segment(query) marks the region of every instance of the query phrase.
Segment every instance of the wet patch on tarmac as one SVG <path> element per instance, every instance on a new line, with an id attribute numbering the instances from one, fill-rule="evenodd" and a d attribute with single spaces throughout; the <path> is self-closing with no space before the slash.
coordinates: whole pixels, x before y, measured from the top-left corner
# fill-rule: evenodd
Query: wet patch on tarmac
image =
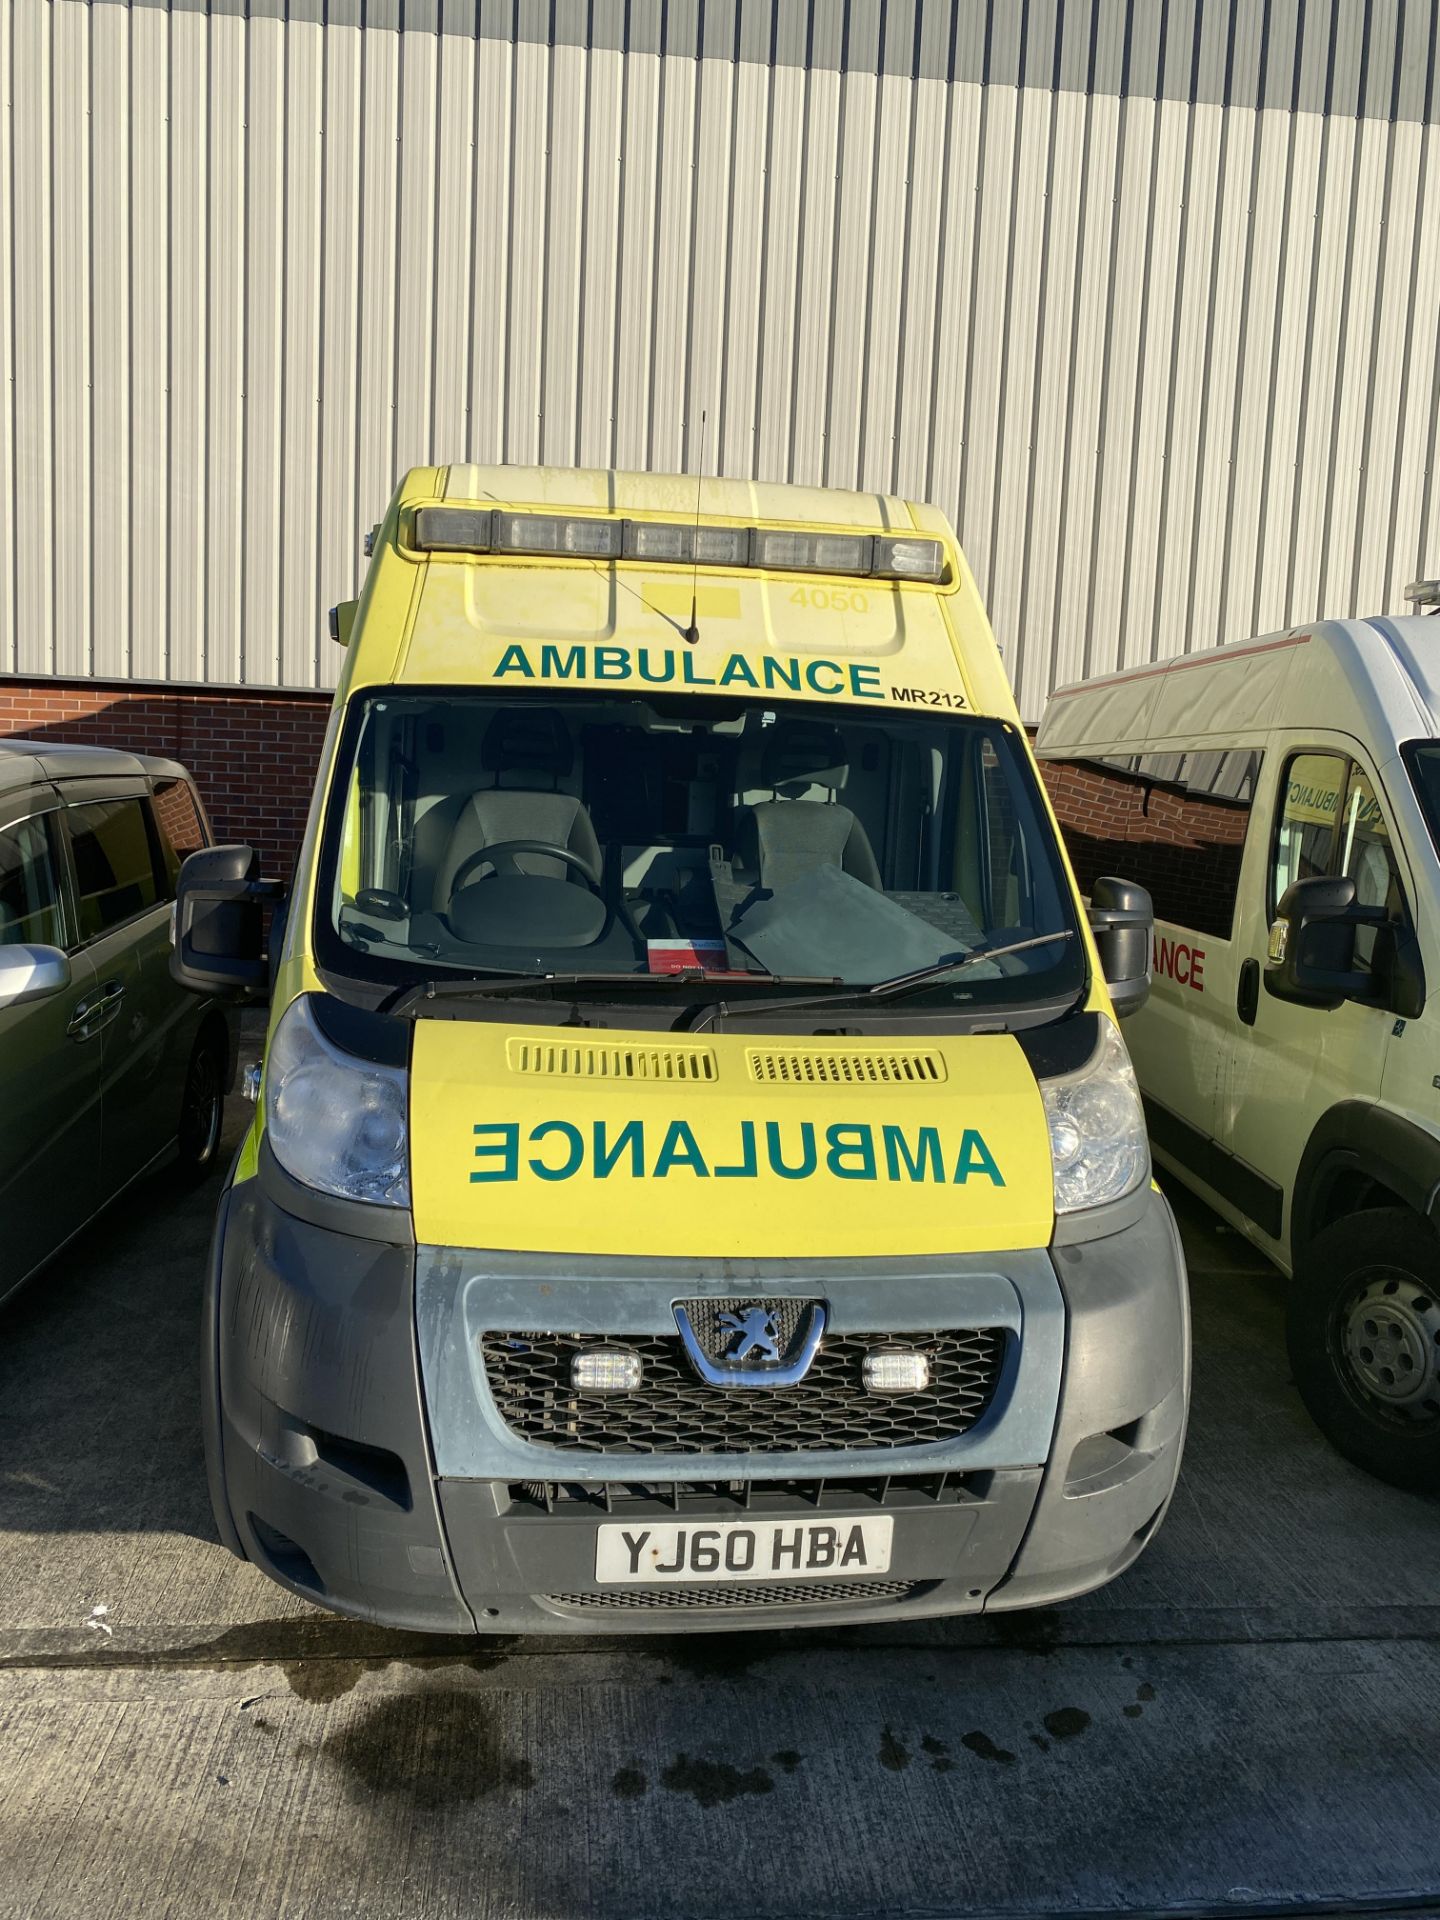
<path id="1" fill-rule="evenodd" d="M 704 1680 L 744 1680 L 757 1662 L 796 1651 L 794 1639 L 784 1634 L 772 1631 L 736 1633 L 701 1633 L 685 1637 L 677 1636 L 655 1641 L 637 1641 L 635 1651 L 662 1661 L 689 1677 Z"/>
<path id="2" fill-rule="evenodd" d="M 418 1808 L 436 1808 L 475 1801 L 504 1790 L 526 1790 L 535 1783 L 535 1769 L 528 1758 L 511 1750 L 506 1740 L 506 1706 L 465 1689 L 384 1698 L 363 1709 L 349 1724 L 320 1744 L 320 1755 L 343 1768 L 362 1795 L 405 1796 Z"/>
<path id="3" fill-rule="evenodd" d="M 693 1758 L 682 1752 L 662 1773 L 661 1782 L 669 1792 L 688 1794 L 702 1809 L 724 1804 L 746 1795 L 764 1795 L 774 1791 L 774 1780 L 763 1768 L 756 1766 L 743 1771 L 727 1762 Z"/>
<path id="4" fill-rule="evenodd" d="M 636 1799 L 642 1797 L 648 1788 L 645 1773 L 636 1765 L 625 1765 L 616 1770 L 611 1782 L 611 1792 L 618 1799 Z"/>
<path id="5" fill-rule="evenodd" d="M 1054 1608 L 1037 1608 L 1001 1611 L 983 1616 L 983 1625 L 988 1630 L 987 1637 L 993 1645 L 1010 1650 L 1026 1651 L 1047 1655 L 1057 1650 L 1061 1644 L 1065 1623 L 1061 1610 Z"/>
<path id="6" fill-rule="evenodd" d="M 366 1669 L 365 1663 L 353 1660 L 324 1659 L 282 1662 L 281 1669 L 292 1692 L 300 1699 L 310 1704 L 326 1704 L 342 1697 L 356 1686 Z"/>
<path id="7" fill-rule="evenodd" d="M 877 1757 L 879 1764 L 889 1771 L 898 1773 L 909 1767 L 912 1758 L 904 1745 L 888 1726 L 882 1731 Z"/>
<path id="8" fill-rule="evenodd" d="M 1060 1740 L 1073 1738 L 1083 1733 L 1091 1725 L 1091 1716 L 1079 1708 L 1067 1706 L 1055 1710 L 1044 1716 L 1043 1724 L 1047 1732 L 1055 1739 Z"/>
<path id="9" fill-rule="evenodd" d="M 1011 1751 L 1000 1746 L 982 1731 L 974 1730 L 962 1736 L 961 1743 L 966 1749 L 983 1759 L 1007 1766 L 1015 1764 L 1016 1755 Z"/>

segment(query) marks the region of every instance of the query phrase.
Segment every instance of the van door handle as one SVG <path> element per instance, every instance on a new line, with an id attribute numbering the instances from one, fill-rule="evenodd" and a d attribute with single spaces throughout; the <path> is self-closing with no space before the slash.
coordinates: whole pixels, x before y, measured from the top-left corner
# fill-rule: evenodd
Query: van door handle
<path id="1" fill-rule="evenodd" d="M 1257 1016 L 1260 981 L 1260 966 L 1258 960 L 1249 957 L 1241 964 L 1237 996 L 1237 1011 L 1240 1018 L 1246 1025 L 1253 1025 Z"/>

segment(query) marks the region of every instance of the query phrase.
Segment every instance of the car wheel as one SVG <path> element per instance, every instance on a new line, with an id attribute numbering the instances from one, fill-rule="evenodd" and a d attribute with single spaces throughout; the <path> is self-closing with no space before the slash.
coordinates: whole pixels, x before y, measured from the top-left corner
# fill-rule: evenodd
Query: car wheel
<path id="1" fill-rule="evenodd" d="M 1341 1453 L 1366 1470 L 1398 1487 L 1440 1491 L 1440 1239 L 1421 1218 L 1401 1208 L 1360 1212 L 1331 1224 L 1313 1239 L 1298 1266 L 1289 1299 L 1286 1339 L 1297 1388 L 1316 1423 Z"/>
<path id="2" fill-rule="evenodd" d="M 218 1050 L 212 1038 L 203 1034 L 196 1042 L 187 1070 L 177 1134 L 177 1168 L 181 1180 L 191 1185 L 203 1181 L 217 1164 L 223 1117 L 222 1067 Z"/>

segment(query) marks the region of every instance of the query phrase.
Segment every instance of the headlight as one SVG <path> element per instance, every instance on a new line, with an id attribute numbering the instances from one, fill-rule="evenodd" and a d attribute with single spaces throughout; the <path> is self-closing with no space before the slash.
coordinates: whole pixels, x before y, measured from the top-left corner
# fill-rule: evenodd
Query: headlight
<path id="1" fill-rule="evenodd" d="M 1150 1161 L 1143 1110 L 1138 1087 L 1126 1049 L 1114 1024 L 1102 1018 L 1102 1040 L 1087 1065 L 1075 1073 L 1040 1082 L 1048 1124 L 1053 1166 L 1055 1211 L 1060 1214 L 1091 1208 L 1123 1197 L 1149 1179 Z"/>
<path id="2" fill-rule="evenodd" d="M 408 1171 L 408 1075 L 404 1070 L 361 1060 L 334 1047 L 318 1029 L 302 996 L 283 1014 L 267 1053 L 264 1072 L 265 1126 L 271 1149 L 282 1168 L 300 1183 L 343 1198 L 400 1207 L 411 1204 Z"/>

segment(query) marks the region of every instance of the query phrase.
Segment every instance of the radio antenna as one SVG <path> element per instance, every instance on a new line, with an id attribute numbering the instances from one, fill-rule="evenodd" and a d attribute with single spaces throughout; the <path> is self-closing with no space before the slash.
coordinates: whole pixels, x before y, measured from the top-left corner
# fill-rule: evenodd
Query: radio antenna
<path id="1" fill-rule="evenodd" d="M 692 604 L 690 625 L 684 636 L 685 640 L 693 646 L 699 643 L 698 616 L 698 535 L 700 519 L 702 478 L 707 412 L 702 408 L 699 462 L 699 469 L 697 473 L 695 523 L 692 539 Z"/>

